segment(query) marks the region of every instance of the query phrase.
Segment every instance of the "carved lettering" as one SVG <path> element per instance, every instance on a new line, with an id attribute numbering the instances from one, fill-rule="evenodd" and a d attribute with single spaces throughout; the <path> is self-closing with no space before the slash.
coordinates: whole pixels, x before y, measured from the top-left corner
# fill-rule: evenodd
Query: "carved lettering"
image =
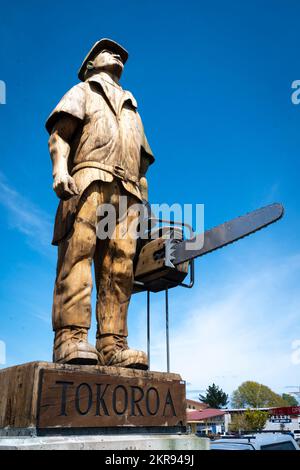
<path id="1" fill-rule="evenodd" d="M 61 385 L 62 385 L 61 401 L 59 402 L 61 403 L 60 410 L 60 416 L 67 416 L 66 408 L 67 402 L 67 389 L 68 387 L 73 385 L 74 383 L 75 382 L 63 381 L 56 381 L 56 384 Z"/>
<path id="2" fill-rule="evenodd" d="M 128 392 L 125 386 L 121 385 L 118 386 L 113 389 L 112 402 L 112 404 L 114 412 L 118 415 L 123 415 L 127 411 L 128 405 Z M 119 397 L 121 396 L 122 398 L 121 403 L 123 403 L 123 407 L 118 409 L 117 405 L 118 401 L 118 395 Z M 119 392 L 118 394 L 119 389 L 120 391 L 122 390 L 123 397 Z"/>
<path id="3" fill-rule="evenodd" d="M 137 409 L 140 416 L 143 416 L 143 413 L 139 404 L 143 399 L 144 397 L 144 391 L 141 387 L 137 386 L 131 386 L 131 416 L 136 416 L 135 411 Z"/>
<path id="4" fill-rule="evenodd" d="M 109 386 L 109 384 L 105 385 L 104 389 L 101 393 L 101 389 L 103 384 L 98 384 L 97 382 L 96 386 L 97 390 L 96 407 L 96 416 L 101 416 L 101 408 L 103 408 L 104 414 L 107 416 L 109 416 L 109 412 L 105 401 L 104 398 L 104 396 Z"/>
<path id="5" fill-rule="evenodd" d="M 155 416 L 158 412 L 160 405 L 160 401 L 159 394 L 157 389 L 153 387 L 151 387 L 147 390 L 146 395 L 146 405 L 147 413 L 152 416 Z M 151 401 L 151 395 L 153 396 L 154 394 L 154 409 L 151 409 L 150 405 Z"/>
<path id="6" fill-rule="evenodd" d="M 79 414 L 84 416 L 88 414 L 91 408 L 93 401 L 93 396 L 92 389 L 90 385 L 86 383 L 82 383 L 77 387 L 76 391 L 75 400 L 75 404 L 76 410 Z M 85 398 L 85 391 L 87 394 L 87 404 L 86 409 L 82 410 L 81 405 L 83 395 Z"/>
<path id="7" fill-rule="evenodd" d="M 169 388 L 166 397 L 165 404 L 163 412 L 163 416 L 169 416 L 169 414 L 166 414 L 166 408 L 169 407 L 171 408 L 171 413 L 172 411 L 173 416 L 176 416 L 176 413 L 173 401 L 170 390 Z"/>
<path id="8" fill-rule="evenodd" d="M 86 372 L 71 372 L 62 370 L 58 372 L 54 371 L 45 371 L 42 378 L 39 406 L 39 428 L 64 427 L 96 427 L 133 426 L 183 426 L 186 421 L 185 398 L 185 386 L 182 382 L 174 380 L 149 380 L 146 374 L 144 378 L 136 377 L 125 377 Z"/>

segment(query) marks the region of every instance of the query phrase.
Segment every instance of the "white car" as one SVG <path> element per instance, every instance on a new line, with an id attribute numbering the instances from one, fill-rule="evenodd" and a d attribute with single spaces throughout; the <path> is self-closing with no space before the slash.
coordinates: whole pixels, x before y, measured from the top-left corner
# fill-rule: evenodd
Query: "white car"
<path id="1" fill-rule="evenodd" d="M 291 435 L 283 433 L 277 433 L 259 433 L 251 435 L 245 435 L 241 437 L 234 437 L 228 436 L 211 442 L 211 450 L 221 450 L 223 451 L 230 450 L 292 450 L 290 451 L 300 450 L 298 445 Z"/>

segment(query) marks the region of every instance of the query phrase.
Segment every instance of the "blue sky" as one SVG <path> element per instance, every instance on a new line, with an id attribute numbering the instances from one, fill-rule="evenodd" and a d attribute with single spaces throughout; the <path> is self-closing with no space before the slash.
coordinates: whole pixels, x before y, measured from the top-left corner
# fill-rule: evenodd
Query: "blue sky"
<path id="1" fill-rule="evenodd" d="M 15 1 L 2 5 L 1 22 L 0 80 L 5 80 L 7 88 L 7 105 L 0 105 L 0 146 L 1 162 L 0 185 L 1 230 L 0 337 L 6 344 L 7 366 L 34 360 L 51 360 L 52 339 L 51 322 L 51 306 L 57 249 L 50 246 L 52 226 L 58 200 L 52 190 L 51 168 L 44 125 L 46 117 L 64 93 L 77 82 L 77 71 L 90 46 L 101 37 L 111 37 L 125 46 L 131 54 L 122 79 L 123 87 L 132 91 L 136 97 L 149 141 L 157 159 L 149 174 L 151 203 L 205 203 L 205 224 L 207 228 L 271 202 L 282 202 L 286 210 L 285 218 L 277 224 L 243 241 L 197 261 L 197 283 L 193 291 L 178 289 L 171 294 L 171 367 L 187 380 L 191 397 L 214 381 L 230 393 L 245 379 L 257 380 L 285 393 L 288 385 L 299 385 L 299 364 L 292 360 L 292 346 L 300 337 L 299 309 L 300 305 L 299 283 L 300 265 L 299 228 L 299 137 L 300 107 L 291 103 L 292 81 L 300 79 L 299 36 L 300 2 L 279 0 L 225 1 L 144 1 L 84 2 L 63 0 L 59 2 Z M 165 370 L 163 298 L 159 293 L 153 300 L 153 340 L 152 369 Z M 133 299 L 129 314 L 130 345 L 145 348 L 145 298 L 143 294 Z M 95 332 L 93 327 L 90 337 L 91 342 Z"/>

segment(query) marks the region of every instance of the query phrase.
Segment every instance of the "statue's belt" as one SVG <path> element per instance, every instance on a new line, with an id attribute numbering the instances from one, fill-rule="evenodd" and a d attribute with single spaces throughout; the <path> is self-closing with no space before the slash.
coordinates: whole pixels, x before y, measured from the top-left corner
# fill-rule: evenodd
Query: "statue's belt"
<path id="1" fill-rule="evenodd" d="M 128 173 L 125 169 L 118 165 L 109 165 L 94 161 L 86 161 L 88 162 L 83 162 L 76 165 L 74 167 L 72 170 L 72 176 L 78 171 L 84 168 L 94 168 L 106 171 L 113 174 L 115 176 L 125 181 L 129 181 L 134 183 L 138 183 L 139 179 L 133 176 L 128 174 Z"/>

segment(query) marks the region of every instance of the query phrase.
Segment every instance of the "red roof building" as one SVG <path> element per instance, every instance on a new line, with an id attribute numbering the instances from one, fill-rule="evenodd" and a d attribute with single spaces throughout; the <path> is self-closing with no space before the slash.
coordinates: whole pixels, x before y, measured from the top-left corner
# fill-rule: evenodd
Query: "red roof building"
<path id="1" fill-rule="evenodd" d="M 202 410 L 187 410 L 187 423 L 190 427 L 192 432 L 195 433 L 200 430 L 208 431 L 208 427 L 212 427 L 220 432 L 224 427 L 224 422 L 226 410 L 209 408 Z"/>
<path id="2" fill-rule="evenodd" d="M 193 421 L 197 422 L 207 420 L 218 416 L 222 416 L 225 414 L 225 410 L 209 408 L 201 411 L 196 410 L 190 411 L 187 412 L 187 416 L 188 422 L 192 422 Z"/>

